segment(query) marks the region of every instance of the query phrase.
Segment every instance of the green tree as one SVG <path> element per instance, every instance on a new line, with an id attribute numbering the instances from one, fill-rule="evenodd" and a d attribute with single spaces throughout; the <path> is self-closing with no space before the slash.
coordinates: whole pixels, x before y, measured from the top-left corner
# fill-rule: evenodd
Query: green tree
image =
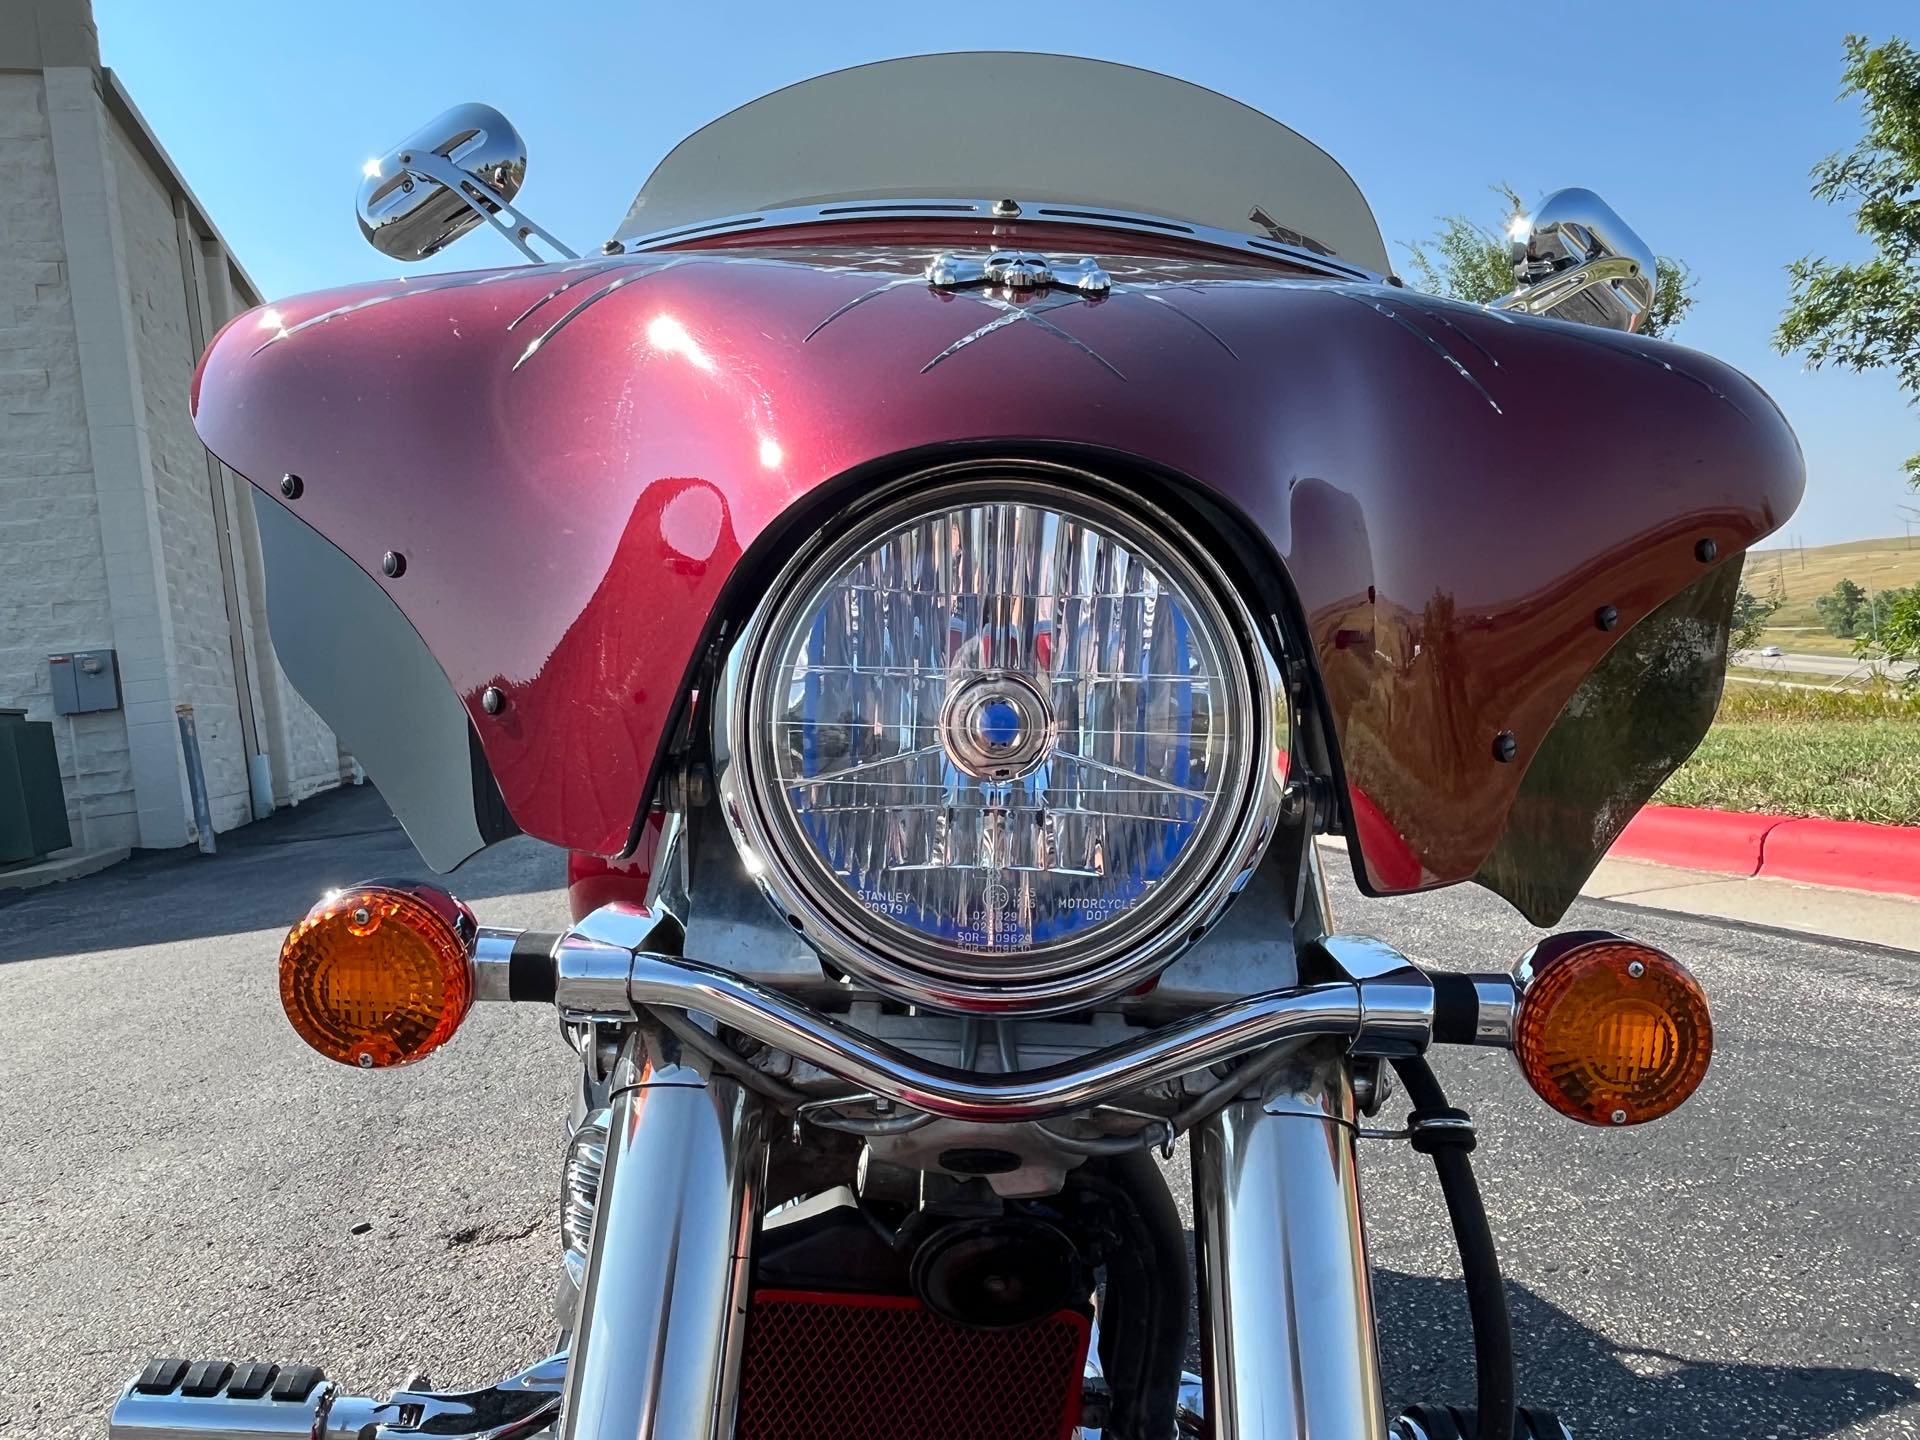
<path id="1" fill-rule="evenodd" d="M 1815 607 L 1829 633 L 1837 637 L 1850 638 L 1856 635 L 1867 604 L 1867 594 L 1859 585 L 1849 579 L 1843 578 L 1833 588 L 1831 592 L 1816 599 Z"/>
<path id="2" fill-rule="evenodd" d="M 1857 229 L 1873 249 L 1872 259 L 1850 264 L 1807 256 L 1790 264 L 1791 300 L 1773 339 L 1781 353 L 1803 351 L 1811 368 L 1832 364 L 1856 371 L 1891 368 L 1912 403 L 1920 403 L 1920 51 L 1896 36 L 1877 46 L 1858 36 L 1848 36 L 1841 97 L 1860 96 L 1866 132 L 1852 150 L 1826 158 L 1812 169 L 1812 195 L 1826 203 L 1851 202 Z M 1909 483 L 1920 489 L 1919 452 L 1904 462 Z"/>
<path id="3" fill-rule="evenodd" d="M 1879 633 L 1879 648 L 1888 660 L 1897 662 L 1920 661 L 1920 585 L 1893 593 L 1881 618 Z M 1920 683 L 1920 673 L 1911 677 Z"/>
<path id="4" fill-rule="evenodd" d="M 1758 643 L 1773 614 L 1779 610 L 1783 602 L 1780 594 L 1772 593 L 1764 597 L 1757 595 L 1741 583 L 1738 587 L 1733 612 L 1728 644 L 1729 661 L 1736 652 L 1752 650 Z"/>
<path id="5" fill-rule="evenodd" d="M 1513 291 L 1515 281 L 1506 232 L 1506 223 L 1526 209 L 1517 192 L 1506 184 L 1491 187 L 1507 206 L 1497 230 L 1482 226 L 1463 213 L 1442 218 L 1437 231 L 1425 241 L 1402 243 L 1408 252 L 1412 283 L 1418 289 L 1482 305 Z M 1686 265 L 1670 257 L 1658 256 L 1654 304 L 1640 332 L 1654 337 L 1672 332 L 1693 304 L 1694 277 Z"/>

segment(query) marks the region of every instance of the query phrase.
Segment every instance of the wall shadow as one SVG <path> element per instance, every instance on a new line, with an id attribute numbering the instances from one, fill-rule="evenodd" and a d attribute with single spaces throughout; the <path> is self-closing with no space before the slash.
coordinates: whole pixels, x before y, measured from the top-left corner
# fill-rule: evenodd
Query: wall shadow
<path id="1" fill-rule="evenodd" d="M 326 889 L 377 877 L 434 878 L 374 786 L 337 789 L 218 837 L 218 854 L 203 857 L 193 848 L 145 853 L 91 876 L 23 891 L 0 891 L 0 964 L 137 947 L 291 926 Z M 564 853 L 541 842 L 519 836 L 474 856 L 443 882 L 469 904 L 497 896 L 539 892 L 564 887 Z M 564 922 L 563 906 L 552 918 Z"/>

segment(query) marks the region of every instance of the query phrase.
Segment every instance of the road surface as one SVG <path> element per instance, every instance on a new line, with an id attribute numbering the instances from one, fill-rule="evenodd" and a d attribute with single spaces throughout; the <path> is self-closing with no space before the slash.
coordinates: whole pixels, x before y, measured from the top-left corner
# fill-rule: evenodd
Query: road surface
<path id="1" fill-rule="evenodd" d="M 370 789 L 322 799 L 227 838 L 218 858 L 161 856 L 19 898 L 0 912 L 0 1436 L 98 1436 L 118 1384 L 152 1352 L 317 1361 L 354 1388 L 391 1384 L 418 1366 L 443 1383 L 489 1381 L 543 1352 L 556 1251 L 556 1162 L 571 1063 L 550 1011 L 481 1006 L 446 1052 L 410 1070 L 366 1075 L 321 1061 L 296 1042 L 278 1010 L 272 961 L 284 929 L 321 889 L 371 875 L 425 873 Z M 1694 965 L 1715 1000 L 1720 1051 L 1700 1096 L 1669 1121 L 1621 1134 L 1579 1128 L 1545 1111 L 1496 1052 L 1441 1055 L 1441 1076 L 1481 1122 L 1480 1167 L 1511 1285 L 1525 1400 L 1558 1407 L 1582 1437 L 1914 1436 L 1920 1414 L 1920 957 L 1583 901 L 1565 924 L 1619 927 L 1667 945 Z M 1394 1399 L 1469 1399 L 1472 1385 L 1454 1257 L 1430 1167 L 1395 1143 L 1371 1142 L 1363 1159 L 1388 1383 Z M 1476 968 L 1504 965 L 1537 935 L 1495 899 L 1464 887 L 1418 901 L 1364 902 L 1338 882 L 1341 925 L 1377 932 L 1419 956 Z M 454 883 L 489 922 L 550 924 L 560 911 L 558 855 L 523 838 L 479 857 Z"/>
<path id="2" fill-rule="evenodd" d="M 1784 652 L 1777 656 L 1764 656 L 1760 650 L 1735 651 L 1732 663 L 1754 669 L 1775 669 L 1798 676 L 1831 676 L 1835 678 L 1864 678 L 1872 674 L 1883 673 L 1897 677 L 1912 667 L 1880 661 L 1867 661 L 1852 657 L 1793 652 Z"/>

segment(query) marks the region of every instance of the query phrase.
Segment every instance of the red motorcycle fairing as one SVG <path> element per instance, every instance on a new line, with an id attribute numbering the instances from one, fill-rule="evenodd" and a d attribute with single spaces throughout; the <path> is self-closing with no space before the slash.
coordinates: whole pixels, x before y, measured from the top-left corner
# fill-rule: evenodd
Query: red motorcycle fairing
<path id="1" fill-rule="evenodd" d="M 1356 876 L 1370 893 L 1398 893 L 1474 877 L 1503 838 L 1528 766 L 1579 686 L 1633 625 L 1785 521 L 1804 484 L 1798 444 L 1770 398 L 1731 367 L 1667 343 L 1447 302 L 1387 286 L 1312 279 L 1279 267 L 1151 253 L 1131 236 L 1008 225 L 998 242 L 1094 253 L 1114 279 L 1107 296 L 933 289 L 923 277 L 935 236 L 924 221 L 909 235 L 718 247 L 374 284 L 287 301 L 234 320 L 204 357 L 194 392 L 199 431 L 215 454 L 334 543 L 393 598 L 462 698 L 512 820 L 528 833 L 573 850 L 613 857 L 630 847 L 669 724 L 742 554 L 841 476 L 883 474 L 888 457 L 982 443 L 1013 457 L 1043 446 L 1084 448 L 1187 479 L 1285 569 L 1337 744 Z M 950 245 L 987 244 L 959 226 Z"/>

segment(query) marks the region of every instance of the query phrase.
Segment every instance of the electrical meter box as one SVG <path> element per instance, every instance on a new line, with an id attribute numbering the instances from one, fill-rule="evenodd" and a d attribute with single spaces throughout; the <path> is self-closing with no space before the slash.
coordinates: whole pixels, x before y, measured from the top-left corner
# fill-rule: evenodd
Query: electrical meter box
<path id="1" fill-rule="evenodd" d="M 121 699 L 116 652 L 110 648 L 49 655 L 48 660 L 55 714 L 76 714 L 120 709 Z"/>

